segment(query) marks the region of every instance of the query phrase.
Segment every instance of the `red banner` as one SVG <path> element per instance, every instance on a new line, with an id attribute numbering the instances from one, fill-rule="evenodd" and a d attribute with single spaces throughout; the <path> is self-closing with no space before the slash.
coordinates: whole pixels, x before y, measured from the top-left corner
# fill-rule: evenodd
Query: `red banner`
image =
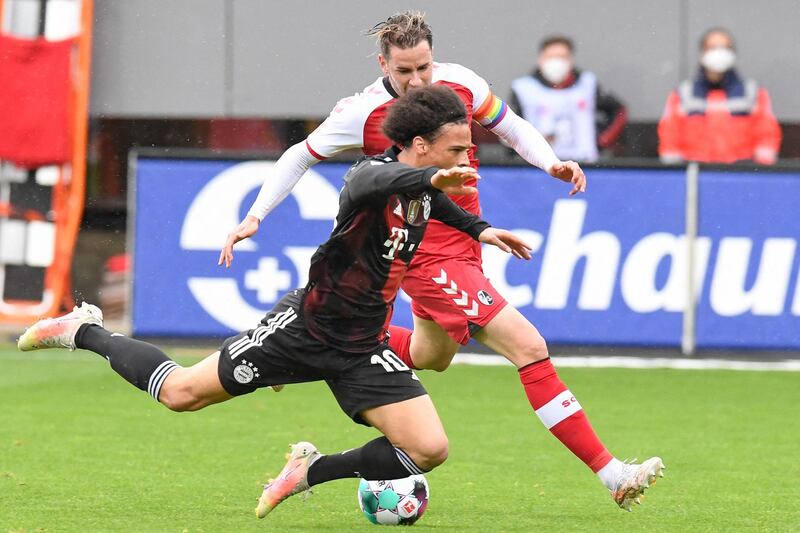
<path id="1" fill-rule="evenodd" d="M 71 155 L 69 111 L 70 71 L 73 40 L 49 41 L 42 39 L 20 39 L 0 34 L 0 159 L 10 161 L 21 167 L 31 168 L 70 161 Z"/>

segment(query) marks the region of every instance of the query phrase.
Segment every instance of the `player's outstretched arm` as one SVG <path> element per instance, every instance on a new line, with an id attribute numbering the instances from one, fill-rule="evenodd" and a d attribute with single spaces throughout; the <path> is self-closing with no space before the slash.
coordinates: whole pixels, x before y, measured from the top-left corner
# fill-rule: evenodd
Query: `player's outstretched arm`
<path id="1" fill-rule="evenodd" d="M 394 194 L 421 192 L 431 187 L 431 179 L 438 169 L 431 167 L 415 168 L 399 162 L 388 162 L 372 159 L 365 159 L 353 166 L 345 177 L 346 186 L 341 194 L 354 206 L 375 201 L 382 201 Z"/>
<path id="2" fill-rule="evenodd" d="M 578 164 L 572 161 L 560 161 L 547 141 L 534 126 L 517 115 L 512 109 L 508 108 L 504 116 L 491 130 L 505 141 L 524 159 L 531 164 L 544 170 L 553 177 L 573 185 L 569 195 L 585 192 L 586 188 L 586 176 Z"/>
<path id="3" fill-rule="evenodd" d="M 467 180 L 479 178 L 476 171 L 470 167 L 456 167 L 449 169 L 438 169 L 434 167 L 411 167 L 403 163 L 378 161 L 373 159 L 367 159 L 354 166 L 345 178 L 347 185 L 344 194 L 354 206 L 377 199 L 384 199 L 392 194 L 420 192 L 434 188 L 450 194 L 476 194 L 477 188 L 463 185 Z"/>
<path id="4" fill-rule="evenodd" d="M 259 228 L 261 220 L 286 198 L 296 184 L 306 171 L 319 160 L 310 153 L 304 140 L 291 147 L 276 161 L 271 172 L 266 176 L 258 195 L 246 217 L 239 225 L 229 232 L 225 243 L 221 251 L 218 264 L 230 267 L 233 259 L 233 248 L 234 244 L 255 234 Z"/>
<path id="5" fill-rule="evenodd" d="M 435 188 L 447 194 L 459 195 L 476 194 L 477 190 L 475 187 L 463 185 L 470 179 L 480 179 L 480 177 L 475 169 L 467 166 L 455 167 L 448 169 L 440 169 L 431 177 L 431 185 Z"/>
<path id="6" fill-rule="evenodd" d="M 510 253 L 516 257 L 522 259 L 529 260 L 531 257 L 532 246 L 521 238 L 509 231 L 497 228 L 489 227 L 481 232 L 478 240 L 483 243 L 494 245 L 507 253 Z"/>

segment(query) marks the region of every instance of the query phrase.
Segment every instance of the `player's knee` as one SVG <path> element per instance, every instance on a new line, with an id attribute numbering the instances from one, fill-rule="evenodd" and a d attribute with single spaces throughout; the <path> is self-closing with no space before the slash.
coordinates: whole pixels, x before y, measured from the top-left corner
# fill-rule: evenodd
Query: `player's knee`
<path id="1" fill-rule="evenodd" d="M 172 411 L 179 412 L 193 411 L 198 409 L 198 400 L 191 390 L 189 385 L 179 382 L 166 382 L 159 393 L 158 401 Z"/>
<path id="2" fill-rule="evenodd" d="M 179 412 L 188 411 L 191 404 L 188 397 L 181 393 L 163 389 L 159 395 L 159 402 L 172 411 Z"/>
<path id="3" fill-rule="evenodd" d="M 452 361 L 452 357 L 445 357 L 430 361 L 429 362 L 426 369 L 432 370 L 438 372 L 442 372 L 446 370 L 450 365 Z"/>
<path id="4" fill-rule="evenodd" d="M 446 435 L 436 439 L 432 439 L 419 446 L 416 451 L 416 458 L 417 466 L 426 471 L 431 470 L 444 463 L 448 456 L 449 452 L 449 444 Z"/>
<path id="5" fill-rule="evenodd" d="M 515 355 L 516 363 L 520 366 L 542 360 L 548 357 L 549 354 L 547 345 L 545 340 L 541 335 L 537 333 L 522 346 Z"/>
<path id="6" fill-rule="evenodd" d="M 412 351 L 412 355 L 416 368 L 427 370 L 432 370 L 438 372 L 442 372 L 450 366 L 456 351 L 444 346 L 436 347 L 430 347 L 425 350 Z"/>

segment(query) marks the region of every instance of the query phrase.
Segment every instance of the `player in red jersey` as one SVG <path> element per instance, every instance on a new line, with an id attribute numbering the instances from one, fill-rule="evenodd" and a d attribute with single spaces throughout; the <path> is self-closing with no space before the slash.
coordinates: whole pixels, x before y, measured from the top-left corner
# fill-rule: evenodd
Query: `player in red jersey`
<path id="1" fill-rule="evenodd" d="M 628 466 L 611 455 L 596 435 L 578 401 L 559 378 L 549 358 L 547 346 L 537 329 L 498 293 L 482 272 L 480 246 L 460 238 L 457 232 L 433 221 L 420 249 L 404 278 L 402 288 L 412 299 L 414 330 L 390 326 L 390 345 L 406 364 L 415 368 L 446 370 L 459 347 L 473 338 L 510 360 L 517 368 L 529 402 L 541 421 L 560 441 L 597 474 L 618 505 L 627 511 L 648 486 L 659 458 Z M 527 161 L 554 177 L 571 184 L 570 196 L 586 190 L 586 178 L 577 163 L 559 160 L 539 132 L 494 95 L 485 80 L 462 65 L 433 62 L 432 34 L 421 13 L 409 12 L 397 14 L 372 28 L 380 49 L 379 62 L 384 75 L 356 95 L 340 100 L 325 121 L 306 140 L 291 147 L 279 159 L 244 221 L 230 233 L 220 256 L 220 264 L 231 265 L 233 244 L 256 233 L 261 220 L 284 198 L 306 170 L 315 163 L 347 149 L 360 148 L 368 155 L 382 152 L 389 144 L 379 125 L 397 97 L 416 88 L 439 84 L 452 87 L 465 103 L 469 117 L 499 136 Z M 469 212 L 480 213 L 479 197 L 453 197 L 454 201 Z M 474 147 L 470 151 L 470 164 L 477 169 Z"/>

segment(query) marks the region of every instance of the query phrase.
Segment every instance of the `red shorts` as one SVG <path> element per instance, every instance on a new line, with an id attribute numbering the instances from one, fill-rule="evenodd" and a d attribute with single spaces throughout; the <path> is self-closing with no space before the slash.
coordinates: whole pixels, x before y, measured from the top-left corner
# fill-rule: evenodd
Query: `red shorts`
<path id="1" fill-rule="evenodd" d="M 433 321 L 445 330 L 452 339 L 465 346 L 473 334 L 488 323 L 507 303 L 491 284 L 477 263 L 459 258 L 451 258 L 414 266 L 406 272 L 401 288 L 412 298 L 412 313 L 419 318 Z"/>

